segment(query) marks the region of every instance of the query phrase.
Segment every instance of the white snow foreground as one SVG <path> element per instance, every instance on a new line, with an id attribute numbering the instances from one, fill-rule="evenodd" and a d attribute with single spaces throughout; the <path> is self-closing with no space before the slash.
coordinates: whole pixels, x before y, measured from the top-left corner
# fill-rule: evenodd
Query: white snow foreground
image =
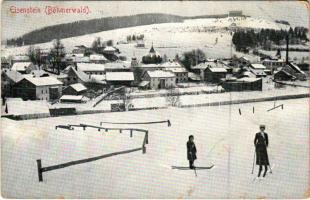
<path id="1" fill-rule="evenodd" d="M 252 103 L 240 105 L 204 107 L 183 109 L 175 108 L 132 112 L 112 113 L 61 117 L 20 121 L 13 121 L 2 117 L 2 195 L 6 198 L 289 198 L 301 198 L 307 189 L 309 173 L 309 133 L 309 98 L 276 102 L 277 105 L 284 103 L 284 109 L 276 109 L 269 112 L 265 111 L 274 106 L 274 102 Z M 100 121 L 125 122 L 158 121 L 170 119 L 172 126 L 168 128 L 166 124 L 140 125 L 109 125 L 109 127 L 133 127 L 149 129 L 149 142 L 144 155 L 141 151 L 121 155 L 43 173 L 43 182 L 38 181 L 37 165 L 36 160 L 41 158 L 43 167 L 129 149 L 139 147 L 143 139 L 143 135 L 135 134 L 131 139 L 128 133 L 98 131 L 97 129 L 88 129 L 76 128 L 72 131 L 61 129 L 55 130 L 55 125 L 64 124 L 77 124 L 81 123 L 99 125 Z M 252 176 L 251 172 L 254 149 L 253 138 L 258 129 L 259 124 L 265 124 L 270 141 L 268 151 L 271 164 L 278 166 L 262 181 L 252 183 L 257 172 L 257 165 Z M 186 151 L 186 142 L 190 134 L 194 134 L 198 157 L 195 166 L 207 166 L 214 164 L 214 168 L 210 170 L 197 170 L 197 178 L 192 170 L 172 170 L 171 166 L 187 166 Z M 239 107 L 243 111 L 241 116 L 238 111 Z M 254 105 L 255 113 L 251 112 Z"/>

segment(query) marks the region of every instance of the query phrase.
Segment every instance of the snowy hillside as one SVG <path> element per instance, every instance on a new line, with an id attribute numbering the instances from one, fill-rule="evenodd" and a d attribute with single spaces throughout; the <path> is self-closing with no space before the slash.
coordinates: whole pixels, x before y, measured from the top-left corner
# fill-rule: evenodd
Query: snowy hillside
<path id="1" fill-rule="evenodd" d="M 221 106 L 178 109 L 172 108 L 160 110 L 98 114 L 18 121 L 2 119 L 2 195 L 6 198 L 135 198 L 285 198 L 290 199 L 303 197 L 309 185 L 309 133 L 309 98 L 296 100 L 278 101 L 277 105 L 284 103 L 284 110 L 276 109 L 267 113 L 267 109 L 273 107 L 274 102 L 252 103 L 241 105 Z M 131 139 L 128 133 L 110 132 L 99 132 L 95 129 L 87 129 L 77 128 L 73 131 L 61 129 L 55 130 L 54 126 L 61 124 L 74 124 L 83 123 L 99 125 L 100 121 L 125 122 L 157 121 L 169 119 L 172 124 L 171 128 L 164 124 L 143 125 L 135 125 L 134 127 L 149 129 L 149 141 L 145 155 L 140 152 L 125 154 L 43 173 L 43 182 L 38 182 L 37 165 L 36 160 L 41 158 L 43 167 L 118 151 L 139 147 L 143 138 L 136 134 Z M 258 130 L 259 124 L 265 124 L 269 135 L 270 145 L 268 149 L 270 161 L 273 168 L 273 173 L 268 175 L 263 181 L 253 181 L 258 169 L 255 165 L 255 173 L 251 174 L 254 149 L 254 135 Z M 197 170 L 197 178 L 192 170 L 172 170 L 171 165 L 187 166 L 186 153 L 186 142 L 190 134 L 194 135 L 197 148 L 197 157 L 196 166 L 203 166 L 216 165 L 210 170 Z M 129 127 L 125 125 L 109 125 L 109 127 Z M 241 116 L 238 111 L 239 107 L 243 111 Z M 255 113 L 251 113 L 254 105 Z"/>
<path id="2" fill-rule="evenodd" d="M 200 48 L 205 51 L 208 57 L 229 57 L 231 51 L 230 47 L 231 39 L 229 32 L 221 30 L 219 31 L 213 31 L 216 29 L 220 29 L 224 27 L 229 27 L 233 22 L 236 26 L 254 28 L 263 28 L 284 29 L 289 28 L 284 25 L 258 18 L 253 18 L 249 17 L 245 19 L 237 18 L 207 19 L 199 19 L 185 20 L 184 23 L 175 23 L 157 24 L 120 29 L 108 31 L 76 37 L 61 40 L 69 53 L 76 45 L 82 45 L 90 46 L 96 37 L 100 37 L 104 40 L 112 39 L 116 42 L 125 40 L 127 35 L 140 34 L 144 34 L 145 38 L 146 48 L 136 48 L 135 43 L 127 44 L 121 44 L 117 46 L 123 54 L 130 58 L 134 55 L 139 58 L 147 53 L 152 43 L 160 54 L 165 54 L 169 57 L 173 58 L 177 53 L 181 54 L 185 51 L 191 50 L 195 48 Z M 26 53 L 29 46 L 22 47 L 1 49 L 3 56 L 6 56 Z M 38 44 L 36 46 L 44 49 L 53 47 L 50 41 L 49 43 Z M 216 37 L 218 40 L 217 44 L 215 44 Z M 239 53 L 233 51 L 233 53 L 238 55 Z"/>

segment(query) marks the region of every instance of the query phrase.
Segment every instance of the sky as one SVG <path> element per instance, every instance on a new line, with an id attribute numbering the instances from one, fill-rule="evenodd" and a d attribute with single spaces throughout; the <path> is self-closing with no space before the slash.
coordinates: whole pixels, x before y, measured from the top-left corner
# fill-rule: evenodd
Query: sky
<path id="1" fill-rule="evenodd" d="M 19 36 L 36 29 L 51 25 L 65 23 L 82 20 L 112 16 L 122 16 L 143 13 L 165 13 L 186 16 L 220 14 L 224 14 L 231 10 L 242 10 L 244 14 L 256 17 L 261 17 L 270 20 L 285 20 L 290 22 L 292 26 L 302 26 L 309 27 L 309 18 L 307 4 L 302 2 L 292 1 L 234 1 L 232 2 L 224 1 L 165 1 L 167 2 L 159 1 L 93 1 L 89 2 L 85 1 L 13 1 L 6 1 L 2 3 L 1 14 L 1 35 L 2 40 Z M 52 6 L 68 8 L 78 8 L 81 6 L 87 6 L 92 13 L 86 14 L 62 14 L 46 15 L 43 9 L 47 6 Z M 19 8 L 37 7 L 41 9 L 41 13 L 29 14 L 20 13 L 16 14 L 9 12 L 12 6 Z"/>

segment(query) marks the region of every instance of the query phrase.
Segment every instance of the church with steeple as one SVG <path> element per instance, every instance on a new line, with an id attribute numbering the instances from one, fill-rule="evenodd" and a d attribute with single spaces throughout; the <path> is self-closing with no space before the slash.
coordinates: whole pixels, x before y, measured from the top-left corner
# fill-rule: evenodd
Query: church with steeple
<path id="1" fill-rule="evenodd" d="M 159 53 L 155 51 L 157 50 L 154 49 L 153 42 L 152 45 L 150 49 L 148 54 L 142 57 L 142 63 L 147 64 L 158 64 L 162 62 L 162 59 Z"/>

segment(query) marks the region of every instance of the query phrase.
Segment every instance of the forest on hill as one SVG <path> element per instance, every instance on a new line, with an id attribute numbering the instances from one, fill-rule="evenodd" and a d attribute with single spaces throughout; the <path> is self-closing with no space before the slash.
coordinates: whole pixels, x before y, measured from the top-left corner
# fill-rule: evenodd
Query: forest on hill
<path id="1" fill-rule="evenodd" d="M 60 39 L 72 37 L 115 29 L 145 25 L 153 24 L 166 23 L 179 22 L 183 22 L 183 17 L 175 15 L 163 14 L 141 14 L 129 16 L 106 17 L 104 18 L 95 19 L 78 21 L 70 23 L 60 24 L 46 27 L 32 31 L 20 37 L 7 40 L 7 45 L 14 46 L 30 45 L 34 44 L 47 42 L 51 41 L 55 39 Z"/>

